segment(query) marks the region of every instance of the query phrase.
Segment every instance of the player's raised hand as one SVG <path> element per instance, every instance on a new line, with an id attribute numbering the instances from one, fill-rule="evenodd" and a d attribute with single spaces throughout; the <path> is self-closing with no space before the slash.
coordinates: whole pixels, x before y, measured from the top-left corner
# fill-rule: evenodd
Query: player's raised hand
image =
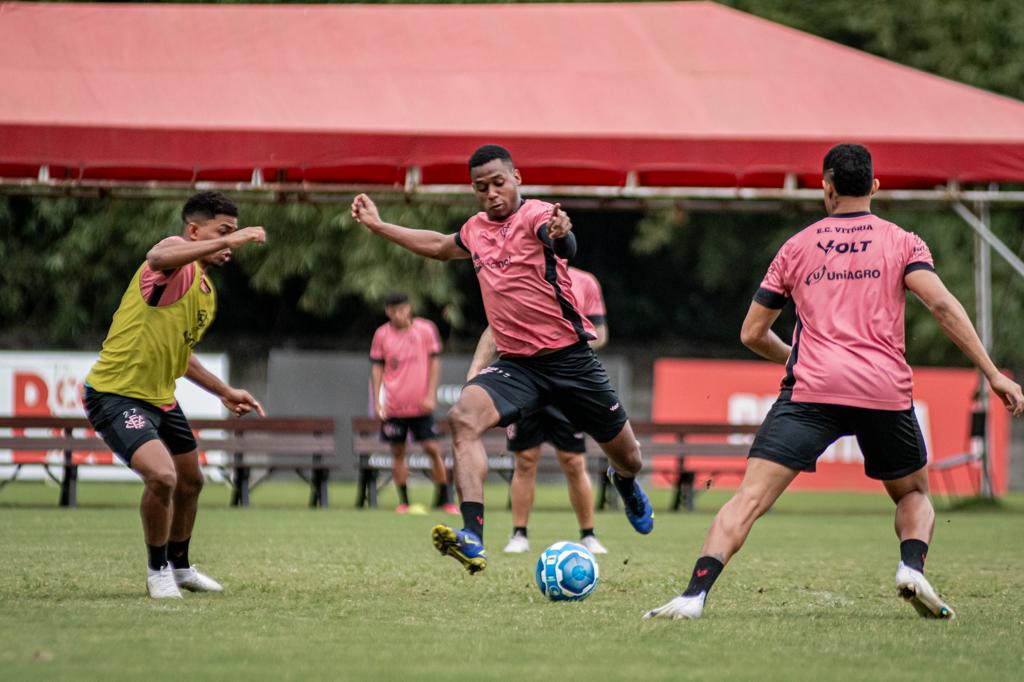
<path id="1" fill-rule="evenodd" d="M 367 227 L 372 228 L 381 222 L 380 216 L 377 208 L 373 201 L 364 193 L 356 196 L 351 207 L 351 214 L 353 219 Z"/>
<path id="2" fill-rule="evenodd" d="M 266 416 L 265 412 L 261 405 L 249 392 L 242 389 L 230 388 L 221 397 L 222 403 L 235 415 L 240 417 L 254 410 L 262 417 Z"/>
<path id="3" fill-rule="evenodd" d="M 1020 416 L 1024 411 L 1024 396 L 1020 385 L 1001 374 L 991 380 L 991 387 L 1001 399 L 1008 410 L 1014 416 Z"/>
<path id="4" fill-rule="evenodd" d="M 547 224 L 548 230 L 548 236 L 552 239 L 557 239 L 565 237 L 572 230 L 572 225 L 568 215 L 560 209 L 560 204 L 556 203 L 553 207 L 551 215 L 548 220 Z"/>
<path id="5" fill-rule="evenodd" d="M 266 234 L 263 226 L 250 226 L 235 231 L 226 236 L 226 240 L 229 248 L 236 249 L 249 242 L 262 243 L 266 242 Z"/>

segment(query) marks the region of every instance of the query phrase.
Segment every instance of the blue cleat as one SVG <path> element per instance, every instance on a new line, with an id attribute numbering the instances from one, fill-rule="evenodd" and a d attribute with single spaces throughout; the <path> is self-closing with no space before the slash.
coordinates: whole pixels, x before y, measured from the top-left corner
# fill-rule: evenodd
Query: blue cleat
<path id="1" fill-rule="evenodd" d="M 630 523 L 637 532 L 643 534 L 648 534 L 652 532 L 654 524 L 654 516 L 653 509 L 648 497 L 636 480 L 634 478 L 633 489 L 633 494 L 629 496 L 623 496 L 623 504 L 626 516 Z M 608 479 L 615 485 L 615 473 L 613 468 L 609 467 L 607 474 Z"/>
<path id="2" fill-rule="evenodd" d="M 445 525 L 437 525 L 432 528 L 432 537 L 435 548 L 443 555 L 450 556 L 460 562 L 471 575 L 483 571 L 486 566 L 486 553 L 481 540 L 472 532 L 465 530 L 457 530 Z"/>

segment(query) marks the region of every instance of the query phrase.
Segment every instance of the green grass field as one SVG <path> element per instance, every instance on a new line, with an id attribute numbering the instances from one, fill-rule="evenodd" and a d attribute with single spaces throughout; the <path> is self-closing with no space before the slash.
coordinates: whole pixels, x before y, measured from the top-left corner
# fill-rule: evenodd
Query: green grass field
<path id="1" fill-rule="evenodd" d="M 439 557 L 429 543 L 429 528 L 444 516 L 398 516 L 388 511 L 353 511 L 354 489 L 338 484 L 330 511 L 308 511 L 304 487 L 278 483 L 257 489 L 250 510 L 228 509 L 226 488 L 208 486 L 192 545 L 192 559 L 227 587 L 223 595 L 187 595 L 180 603 L 154 602 L 145 597 L 144 554 L 136 507 L 137 485 L 82 483 L 79 510 L 56 509 L 57 490 L 39 483 L 15 483 L 0 492 L 0 679 L 183 679 L 514 680 L 540 677 L 583 680 L 776 679 L 1020 679 L 1024 658 L 1024 602 L 1020 567 L 1024 561 L 1024 496 L 1006 498 L 1003 510 L 940 511 L 927 574 L 959 614 L 955 622 L 925 621 L 895 596 L 892 581 L 898 557 L 889 500 L 879 496 L 790 493 L 757 525 L 744 551 L 731 563 L 711 594 L 704 620 L 692 622 L 642 622 L 641 613 L 666 601 L 684 585 L 711 516 L 726 496 L 712 492 L 703 497 L 695 514 L 659 512 L 652 536 L 635 535 L 619 512 L 598 513 L 597 531 L 612 552 L 601 560 L 601 585 L 586 602 L 554 604 L 543 601 L 531 577 L 536 556 L 548 543 L 577 536 L 563 487 L 542 487 L 531 526 L 531 554 L 508 557 L 500 553 L 510 526 L 503 487 L 490 487 L 487 523 L 490 563 L 487 572 L 470 578 L 453 560 Z M 416 486 L 412 496 L 426 502 L 428 489 Z M 666 509 L 667 494 L 656 494 L 656 509 Z"/>

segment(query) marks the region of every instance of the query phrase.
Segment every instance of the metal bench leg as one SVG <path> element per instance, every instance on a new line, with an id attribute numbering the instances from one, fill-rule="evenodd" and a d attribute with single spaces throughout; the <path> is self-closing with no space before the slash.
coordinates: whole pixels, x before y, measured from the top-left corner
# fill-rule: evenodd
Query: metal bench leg
<path id="1" fill-rule="evenodd" d="M 241 466 L 242 456 L 239 452 L 235 454 L 234 481 L 231 503 L 231 507 L 248 507 L 250 500 L 250 479 L 251 469 L 245 466 Z"/>
<path id="2" fill-rule="evenodd" d="M 73 508 L 77 507 L 77 481 L 78 467 L 73 464 L 73 452 L 68 450 L 64 452 L 64 471 L 61 483 L 61 488 L 59 506 L 64 507 Z"/>
<path id="3" fill-rule="evenodd" d="M 368 488 L 369 508 L 376 509 L 378 505 L 378 488 L 377 484 L 378 474 L 376 470 L 368 470 Z"/>

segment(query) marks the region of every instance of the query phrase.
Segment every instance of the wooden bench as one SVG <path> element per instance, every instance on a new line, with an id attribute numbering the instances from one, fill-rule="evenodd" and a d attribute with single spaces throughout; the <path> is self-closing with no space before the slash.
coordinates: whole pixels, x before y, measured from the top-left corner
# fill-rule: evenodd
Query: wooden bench
<path id="1" fill-rule="evenodd" d="M 198 433 L 201 451 L 223 451 L 227 457 L 217 467 L 232 487 L 231 506 L 249 507 L 251 491 L 275 470 L 293 470 L 310 484 L 310 507 L 328 507 L 328 482 L 331 471 L 341 469 L 335 446 L 334 423 L 332 418 L 250 418 L 240 419 L 190 419 L 190 426 Z M 60 506 L 73 507 L 77 505 L 78 467 L 94 463 L 75 457 L 75 453 L 92 452 L 109 453 L 109 447 L 96 436 L 85 418 L 63 417 L 0 417 L 0 428 L 23 432 L 16 435 L 0 435 L 0 450 L 55 452 L 33 462 L 14 462 L 15 471 L 11 479 L 0 483 L 0 487 L 15 479 L 23 466 L 41 465 L 52 479 L 60 484 Z M 255 468 L 264 472 L 258 479 L 253 479 L 252 473 Z M 56 467 L 63 468 L 61 477 L 54 473 Z M 23 433 L 27 428 L 44 432 Z"/>
<path id="2" fill-rule="evenodd" d="M 756 433 L 757 425 L 737 425 L 721 423 L 675 423 L 631 422 L 641 448 L 646 472 L 653 472 L 652 457 L 672 457 L 676 468 L 669 473 L 674 491 L 671 510 L 694 509 L 696 473 L 703 472 L 714 475 L 725 473 L 739 473 L 743 470 L 727 460 L 746 456 L 750 445 L 746 442 L 730 442 L 724 437 Z M 379 440 L 380 420 L 368 417 L 355 417 L 352 421 L 352 446 L 358 470 L 356 507 L 377 507 L 378 491 L 389 481 L 392 463 L 389 446 Z M 515 465 L 514 456 L 506 449 L 505 429 L 496 428 L 488 431 L 483 439 L 488 458 L 489 470 L 510 483 Z M 599 482 L 595 507 L 617 506 L 615 493 L 604 475 L 607 467 L 607 459 L 597 443 L 587 438 L 587 471 Z M 430 474 L 431 461 L 416 444 L 407 449 L 407 461 L 410 471 Z M 445 420 L 437 422 L 438 438 L 447 468 L 451 471 L 452 459 L 449 428 Z M 554 458 L 542 456 L 538 466 L 538 473 L 561 472 Z M 695 467 L 687 463 L 687 458 L 712 458 L 721 461 L 712 467 Z M 706 437 L 714 437 L 715 441 L 705 441 Z M 388 475 L 384 478 L 379 477 L 381 472 Z"/>

